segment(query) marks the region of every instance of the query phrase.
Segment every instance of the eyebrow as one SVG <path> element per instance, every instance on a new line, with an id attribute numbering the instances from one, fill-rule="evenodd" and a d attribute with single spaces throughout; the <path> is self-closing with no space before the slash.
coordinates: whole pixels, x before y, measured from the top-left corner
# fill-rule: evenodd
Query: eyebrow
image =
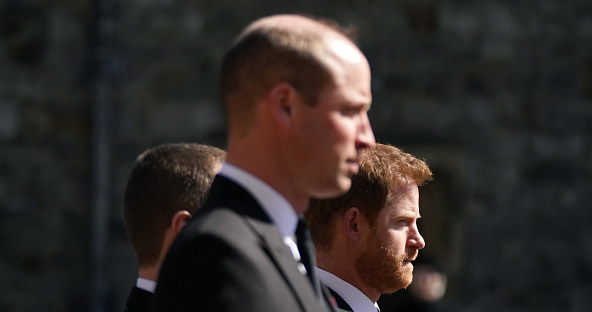
<path id="1" fill-rule="evenodd" d="M 352 108 L 357 108 L 355 109 L 363 108 L 367 111 L 371 108 L 372 102 L 367 102 L 359 101 L 361 102 L 356 101 L 354 102 L 350 102 L 346 100 L 338 101 L 338 103 L 340 103 L 340 105 Z"/>
<path id="2" fill-rule="evenodd" d="M 398 214 L 393 217 L 398 218 L 410 218 L 421 219 L 421 217 L 420 213 L 415 214 L 415 213 L 408 212 L 404 212 L 399 214 Z"/>

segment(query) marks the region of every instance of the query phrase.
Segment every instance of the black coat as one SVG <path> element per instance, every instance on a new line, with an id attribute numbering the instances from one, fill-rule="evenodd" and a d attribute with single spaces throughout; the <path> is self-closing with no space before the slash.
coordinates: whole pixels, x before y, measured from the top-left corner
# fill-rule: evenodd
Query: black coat
<path id="1" fill-rule="evenodd" d="M 243 188 L 234 182 L 218 174 L 211 185 L 209 197 L 196 215 L 184 228 L 173 244 L 162 266 L 151 311 L 238 311 L 242 312 L 269 311 L 299 312 L 304 311 L 333 311 L 325 299 L 317 300 L 310 282 L 305 275 L 301 274 L 290 250 L 284 243 L 281 233 L 254 198 Z"/>
<path id="2" fill-rule="evenodd" d="M 143 289 L 137 287 L 133 287 L 127 300 L 125 312 L 148 312 L 149 308 L 150 302 L 154 294 Z"/>

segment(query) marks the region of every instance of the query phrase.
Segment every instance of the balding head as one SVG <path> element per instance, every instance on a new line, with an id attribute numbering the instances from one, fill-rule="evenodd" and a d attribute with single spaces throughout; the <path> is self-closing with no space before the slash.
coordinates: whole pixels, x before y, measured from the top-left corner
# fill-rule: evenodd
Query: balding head
<path id="1" fill-rule="evenodd" d="M 237 40 L 240 40 L 242 37 L 260 29 L 274 29 L 283 30 L 303 36 L 309 36 L 310 34 L 314 34 L 320 37 L 323 36 L 334 36 L 347 37 L 346 31 L 333 22 L 326 20 L 315 19 L 299 15 L 287 14 L 281 14 L 266 17 L 256 20 L 246 27 L 242 33 L 238 36 Z"/>
<path id="2" fill-rule="evenodd" d="M 298 15 L 276 15 L 260 19 L 250 24 L 236 39 L 231 49 L 226 55 L 223 61 L 221 91 L 222 100 L 226 109 L 230 128 L 237 126 L 242 127 L 252 124 L 253 105 L 274 86 L 280 83 L 290 83 L 310 105 L 314 105 L 321 90 L 328 85 L 333 84 L 336 74 L 347 70 L 342 69 L 347 63 L 366 59 L 345 32 L 335 24 Z"/>

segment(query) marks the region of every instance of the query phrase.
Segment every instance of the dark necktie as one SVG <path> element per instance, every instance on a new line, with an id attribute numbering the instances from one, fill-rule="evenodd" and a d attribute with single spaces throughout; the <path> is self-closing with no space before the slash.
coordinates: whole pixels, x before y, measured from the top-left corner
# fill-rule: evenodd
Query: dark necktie
<path id="1" fill-rule="evenodd" d="M 314 254 L 315 253 L 314 246 L 310 237 L 310 233 L 308 229 L 306 224 L 303 219 L 299 219 L 296 231 L 297 246 L 300 254 L 302 264 L 305 266 L 307 273 L 309 279 L 318 298 L 322 298 L 321 291 L 320 282 L 316 275 L 315 269 L 315 265 Z"/>

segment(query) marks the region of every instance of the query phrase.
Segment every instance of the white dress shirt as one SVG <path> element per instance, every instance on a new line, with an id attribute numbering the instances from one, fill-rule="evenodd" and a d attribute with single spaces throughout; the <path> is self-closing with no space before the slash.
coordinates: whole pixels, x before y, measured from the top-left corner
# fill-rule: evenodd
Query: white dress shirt
<path id="1" fill-rule="evenodd" d="M 296 261 L 300 261 L 300 255 L 295 241 L 294 236 L 299 218 L 290 204 L 283 196 L 257 177 L 242 169 L 229 163 L 225 162 L 219 174 L 235 182 L 247 190 L 257 201 L 279 230 L 283 237 L 283 241 L 290 249 Z M 298 265 L 301 272 L 304 266 Z"/>
<path id="2" fill-rule="evenodd" d="M 139 277 L 138 278 L 136 283 L 136 287 L 140 288 L 151 293 L 154 293 L 156 286 L 156 282 L 151 280 Z"/>
<path id="3" fill-rule="evenodd" d="M 320 268 L 316 267 L 317 275 L 322 283 L 331 289 L 336 293 L 351 307 L 354 312 L 375 312 L 379 311 L 378 304 L 372 301 L 363 293 L 357 288 L 331 273 Z"/>

